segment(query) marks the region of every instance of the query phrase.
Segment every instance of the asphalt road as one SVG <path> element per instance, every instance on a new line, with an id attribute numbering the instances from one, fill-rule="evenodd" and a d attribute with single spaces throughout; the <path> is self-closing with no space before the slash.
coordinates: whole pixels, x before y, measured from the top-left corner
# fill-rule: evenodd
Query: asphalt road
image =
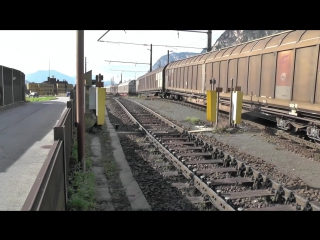
<path id="1" fill-rule="evenodd" d="M 48 145 L 52 145 L 54 141 L 53 128 L 57 122 L 66 107 L 66 102 L 70 99 L 66 97 L 61 97 L 56 100 L 43 102 L 27 103 L 0 110 L 0 211 L 12 210 L 16 210 L 20 211 L 29 192 L 50 149 L 42 146 Z"/>

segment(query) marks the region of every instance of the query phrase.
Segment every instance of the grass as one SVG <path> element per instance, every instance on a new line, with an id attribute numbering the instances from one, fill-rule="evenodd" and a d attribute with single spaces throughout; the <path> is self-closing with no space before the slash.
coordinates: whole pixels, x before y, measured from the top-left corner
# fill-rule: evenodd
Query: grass
<path id="1" fill-rule="evenodd" d="M 143 137 L 137 137 L 135 140 L 136 143 L 140 143 L 145 141 L 145 138 Z"/>
<path id="2" fill-rule="evenodd" d="M 104 156 L 103 167 L 104 165 L 104 170 L 106 177 L 108 180 L 112 179 L 113 176 L 118 173 L 119 170 L 117 164 L 112 158 L 112 151 L 108 151 L 108 153 Z M 104 131 L 105 129 L 105 133 L 101 138 L 101 142 L 102 146 L 106 146 L 106 145 L 111 143 L 111 140 L 108 133 L 107 132 L 106 124 L 104 124 L 103 127 Z"/>
<path id="3" fill-rule="evenodd" d="M 45 97 L 40 97 L 36 98 L 26 97 L 26 101 L 29 102 L 35 102 L 48 101 L 57 99 L 57 97 L 51 97 L 47 96 Z"/>
<path id="4" fill-rule="evenodd" d="M 222 122 L 224 123 L 219 123 L 217 127 L 215 127 L 215 129 L 211 132 L 216 133 L 222 134 L 220 133 L 225 133 L 228 131 L 226 130 L 230 128 L 230 127 L 229 123 L 226 123 Z"/>
<path id="5" fill-rule="evenodd" d="M 92 153 L 90 147 L 90 143 L 91 143 L 90 139 L 86 133 L 85 139 L 86 167 L 86 172 L 82 171 L 80 163 L 78 161 L 78 146 L 75 138 L 72 148 L 72 162 L 75 167 L 71 175 L 71 183 L 68 189 L 68 196 L 69 196 L 67 209 L 74 211 L 89 211 L 96 210 L 97 205 L 95 197 L 96 187 L 96 183 L 94 174 L 92 171 L 92 158 L 91 160 Z M 91 117 L 87 115 L 85 119 L 89 118 Z"/>
<path id="6" fill-rule="evenodd" d="M 82 211 L 88 211 L 96 209 L 95 194 L 95 177 L 93 172 L 89 171 L 83 173 L 78 164 L 78 168 L 73 175 L 72 186 L 69 187 L 68 192 L 69 196 L 68 207 L 69 210 Z M 86 158 L 86 167 L 90 169 L 90 165 L 91 160 L 88 158 Z"/>
<path id="7" fill-rule="evenodd" d="M 96 121 L 89 116 L 92 116 L 92 114 L 87 112 L 86 114 L 85 112 L 85 129 L 87 129 L 94 126 L 94 125 Z"/>
<path id="8" fill-rule="evenodd" d="M 195 117 L 188 117 L 187 116 L 186 121 L 191 123 L 193 124 L 197 124 L 200 123 L 200 119 Z"/>
<path id="9" fill-rule="evenodd" d="M 112 178 L 114 174 L 118 172 L 118 168 L 116 162 L 111 160 L 107 161 L 105 161 L 104 164 L 105 173 L 106 177 L 108 180 Z"/>
<path id="10" fill-rule="evenodd" d="M 314 160 L 319 161 L 320 161 L 320 153 L 317 152 L 313 154 L 315 155 L 313 156 Z"/>

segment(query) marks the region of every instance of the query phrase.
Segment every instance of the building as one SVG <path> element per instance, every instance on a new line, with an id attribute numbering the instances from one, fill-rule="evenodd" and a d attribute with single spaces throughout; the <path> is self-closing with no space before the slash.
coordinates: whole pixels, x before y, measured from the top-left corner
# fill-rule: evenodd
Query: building
<path id="1" fill-rule="evenodd" d="M 72 88 L 73 90 L 73 84 L 68 84 L 68 82 L 66 80 L 60 81 L 53 77 L 52 78 L 48 77 L 47 81 L 45 81 L 41 83 L 31 83 L 27 84 L 27 92 L 29 93 L 34 92 L 38 92 L 40 96 L 41 95 L 54 95 L 63 94 L 69 92 Z"/>

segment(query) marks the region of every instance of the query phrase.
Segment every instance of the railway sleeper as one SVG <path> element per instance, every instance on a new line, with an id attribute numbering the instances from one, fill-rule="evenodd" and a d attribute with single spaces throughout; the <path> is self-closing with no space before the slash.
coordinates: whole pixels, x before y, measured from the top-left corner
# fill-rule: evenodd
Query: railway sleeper
<path id="1" fill-rule="evenodd" d="M 182 189 L 190 187 L 190 184 L 188 183 L 175 182 L 177 183 L 172 183 L 171 186 L 179 189 Z"/>
<path id="2" fill-rule="evenodd" d="M 185 145 L 196 146 L 202 145 L 202 149 L 209 150 L 213 149 L 211 153 L 207 152 L 208 156 L 216 158 L 206 161 L 221 160 L 224 165 L 222 168 L 208 169 L 200 169 L 192 168 L 192 164 L 187 164 L 187 161 L 178 161 L 182 159 L 183 155 L 175 152 L 177 149 L 169 151 L 169 144 L 178 144 L 171 142 L 167 142 L 171 140 L 178 140 L 178 138 L 167 139 L 163 138 L 158 138 L 153 140 L 154 144 L 158 144 L 160 150 L 167 158 L 171 160 L 178 171 L 171 171 L 164 175 L 177 175 L 182 174 L 193 183 L 196 188 L 204 195 L 207 195 L 214 206 L 221 210 L 234 210 L 229 204 L 230 200 L 233 199 L 252 197 L 265 197 L 270 198 L 270 202 L 283 204 L 281 209 L 292 208 L 290 205 L 295 205 L 297 210 L 309 211 L 312 210 L 320 210 L 320 205 L 302 198 L 294 194 L 289 190 L 265 176 L 245 165 L 242 161 L 236 160 L 229 154 L 222 151 L 200 139 L 196 136 L 192 134 L 188 134 L 180 143 L 188 143 Z M 238 192 L 234 192 L 221 194 L 221 190 L 217 190 L 216 194 L 210 186 L 217 186 L 227 184 L 240 183 L 249 183 L 254 185 L 253 190 Z M 206 180 L 204 174 L 199 178 L 197 175 L 209 173 L 210 174 L 214 172 L 226 172 L 237 173 L 238 178 L 230 178 L 207 181 L 207 185 L 203 182 Z M 151 137 L 157 137 L 155 133 L 151 134 L 147 132 Z M 280 208 L 277 205 L 268 209 L 270 209 Z M 204 154 L 202 153 L 192 153 L 192 155 L 197 154 Z M 164 145 L 161 141 L 165 141 Z M 180 140 L 182 138 L 180 134 Z M 180 157 L 176 155 L 181 155 Z"/>
<path id="3" fill-rule="evenodd" d="M 180 159 L 184 157 L 194 157 L 198 156 L 196 157 L 212 158 L 212 154 L 211 153 L 201 152 L 194 152 L 192 153 L 178 153 L 177 155 L 178 159 Z"/>
<path id="4" fill-rule="evenodd" d="M 197 197 L 190 197 L 188 196 L 186 197 L 191 203 L 195 204 L 204 203 L 208 203 L 209 201 L 208 202 L 208 197 L 201 196 Z"/>
<path id="5" fill-rule="evenodd" d="M 201 160 L 187 161 L 183 159 L 181 161 L 186 165 L 190 165 L 205 164 L 215 164 L 222 163 L 222 160 Z"/>
<path id="6" fill-rule="evenodd" d="M 177 147 L 169 148 L 169 151 L 187 151 L 191 150 L 194 151 L 199 151 L 197 152 L 204 150 L 200 147 L 197 147 L 194 146 L 190 147 Z"/>
<path id="7" fill-rule="evenodd" d="M 219 192 L 220 196 L 224 197 L 228 204 L 228 200 L 231 200 L 244 198 L 261 197 L 270 197 L 275 195 L 276 194 L 271 191 L 267 190 L 250 190 L 246 191 L 238 192 L 233 192 L 223 193 Z M 217 192 L 219 191 L 221 190 L 217 190 Z"/>
<path id="8" fill-rule="evenodd" d="M 290 205 L 277 205 L 279 206 L 265 207 L 267 208 L 251 209 L 246 210 L 248 211 L 296 211 L 296 208 L 294 206 Z"/>
<path id="9" fill-rule="evenodd" d="M 210 187 L 213 186 L 229 185 L 236 184 L 249 184 L 253 183 L 253 180 L 251 178 L 247 178 L 235 177 L 235 178 L 217 179 L 210 179 L 207 183 Z"/>

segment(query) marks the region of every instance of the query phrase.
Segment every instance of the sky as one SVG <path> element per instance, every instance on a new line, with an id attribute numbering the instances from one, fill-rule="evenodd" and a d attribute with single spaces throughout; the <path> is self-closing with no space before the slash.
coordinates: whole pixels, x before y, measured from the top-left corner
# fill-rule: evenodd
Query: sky
<path id="1" fill-rule="evenodd" d="M 203 50 L 197 48 L 207 48 L 207 33 L 199 33 L 170 30 L 110 30 L 103 38 L 102 36 L 108 30 L 84 30 L 84 53 L 87 62 L 86 71 L 92 70 L 93 77 L 99 73 L 103 75 L 105 80 L 109 80 L 114 77 L 115 82 L 119 82 L 122 70 L 122 80 L 124 81 L 137 78 L 147 72 L 150 68 L 150 44 L 159 45 L 193 47 L 195 48 L 166 47 L 153 46 L 152 51 L 152 65 L 162 56 L 167 54 L 168 50 L 175 52 L 194 52 L 199 53 Z M 40 70 L 49 70 L 49 63 L 51 70 L 55 70 L 71 77 L 76 77 L 76 30 L 39 30 L 35 31 L 27 30 L 0 30 L 0 65 L 20 70 L 26 74 L 34 73 Z M 212 30 L 212 45 L 217 39 L 225 30 Z M 147 46 L 101 42 L 96 41 L 101 37 L 101 41 L 106 41 L 147 44 Z M 137 64 L 110 62 L 104 60 L 143 63 L 148 64 Z M 205 32 L 208 30 L 197 30 Z"/>

